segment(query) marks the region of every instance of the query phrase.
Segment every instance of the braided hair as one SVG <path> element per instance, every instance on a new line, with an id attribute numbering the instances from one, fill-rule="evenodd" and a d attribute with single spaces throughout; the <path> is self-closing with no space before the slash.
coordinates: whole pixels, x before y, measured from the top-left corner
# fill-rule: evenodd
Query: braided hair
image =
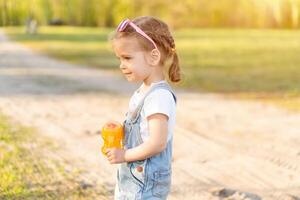
<path id="1" fill-rule="evenodd" d="M 181 76 L 179 63 L 179 59 L 176 51 L 175 42 L 173 37 L 170 32 L 168 25 L 164 22 L 154 17 L 150 16 L 143 16 L 135 18 L 131 21 L 144 31 L 156 44 L 161 54 L 160 64 L 164 66 L 168 67 L 168 77 L 170 81 L 174 82 L 178 82 L 181 80 Z M 153 49 L 153 44 L 135 31 L 131 26 L 127 26 L 122 32 L 116 32 L 111 36 L 112 38 L 110 39 L 125 37 L 133 36 L 137 38 L 143 50 L 150 51 Z"/>

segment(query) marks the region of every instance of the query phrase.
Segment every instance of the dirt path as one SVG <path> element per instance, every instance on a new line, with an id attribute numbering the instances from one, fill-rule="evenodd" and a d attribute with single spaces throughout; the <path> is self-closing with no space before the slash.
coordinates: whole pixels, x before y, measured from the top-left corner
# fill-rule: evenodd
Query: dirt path
<path id="1" fill-rule="evenodd" d="M 174 150 L 172 191 L 170 199 L 233 199 L 300 199 L 300 115 L 294 114 L 263 104 L 230 100 L 214 94 L 195 94 L 187 92 L 178 92 L 177 126 L 174 135 Z M 101 141 L 98 132 L 104 122 L 110 119 L 122 121 L 125 113 L 130 95 L 137 86 L 128 84 L 123 78 L 112 73 L 69 64 L 35 53 L 24 47 L 8 41 L 1 32 L 0 37 L 0 111 L 10 116 L 23 124 L 36 127 L 41 133 L 51 137 L 59 146 L 57 153 L 61 157 L 82 169 L 89 181 L 105 184 L 111 195 L 114 187 L 116 167 L 109 164 L 100 153 Z"/>

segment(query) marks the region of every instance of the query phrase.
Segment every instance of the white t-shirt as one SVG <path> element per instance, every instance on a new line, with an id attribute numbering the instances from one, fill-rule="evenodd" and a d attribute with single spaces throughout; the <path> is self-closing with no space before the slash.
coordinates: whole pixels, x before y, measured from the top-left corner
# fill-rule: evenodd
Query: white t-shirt
<path id="1" fill-rule="evenodd" d="M 144 142 L 149 138 L 149 134 L 147 117 L 151 115 L 156 113 L 160 113 L 164 114 L 169 117 L 168 118 L 168 141 L 171 139 L 173 132 L 175 124 L 176 112 L 176 105 L 173 96 L 171 92 L 165 89 L 160 88 L 153 91 L 146 97 L 144 103 L 143 107 L 141 111 L 141 116 L 140 131 L 142 138 Z M 133 112 L 134 111 L 145 94 L 146 93 L 139 92 L 139 89 L 134 92 L 134 93 L 129 102 L 129 112 Z M 151 87 L 156 84 L 163 83 L 161 82 L 166 82 L 164 79 L 163 81 L 152 83 L 150 87 Z"/>

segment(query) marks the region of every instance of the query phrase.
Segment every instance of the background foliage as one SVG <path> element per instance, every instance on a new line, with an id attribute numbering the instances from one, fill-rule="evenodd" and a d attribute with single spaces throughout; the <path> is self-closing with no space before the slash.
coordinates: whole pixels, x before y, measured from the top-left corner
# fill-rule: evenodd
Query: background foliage
<path id="1" fill-rule="evenodd" d="M 63 21 L 65 25 L 88 26 L 100 26 L 109 27 L 114 26 L 122 19 L 126 17 L 132 18 L 141 15 L 152 15 L 157 16 L 168 22 L 173 28 L 190 27 L 241 27 L 264 28 L 300 28 L 300 0 L 198 0 L 188 0 L 184 1 L 178 0 L 166 0 L 164 1 L 158 0 L 60 0 L 0 0 L 0 6 L 1 10 L 0 17 L 0 26 L 15 25 L 23 25 L 28 17 L 32 17 L 38 20 L 39 24 L 45 25 L 54 19 L 59 19 Z"/>

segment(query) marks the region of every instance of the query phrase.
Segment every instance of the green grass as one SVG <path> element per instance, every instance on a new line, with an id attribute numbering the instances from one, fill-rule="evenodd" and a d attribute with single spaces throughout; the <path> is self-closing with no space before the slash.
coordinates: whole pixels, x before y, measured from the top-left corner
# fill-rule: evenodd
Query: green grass
<path id="1" fill-rule="evenodd" d="M 300 30 L 263 30 L 241 29 L 186 29 L 174 32 L 178 52 L 181 59 L 181 65 L 184 76 L 184 81 L 178 86 L 198 91 L 214 92 L 232 95 L 247 94 L 250 96 L 261 95 L 268 96 L 267 95 L 280 101 L 291 94 L 300 97 Z M 39 51 L 44 52 L 52 56 L 73 62 L 100 68 L 118 70 L 118 62 L 113 53 L 107 40 L 107 36 L 112 30 L 108 29 L 94 28 L 64 27 L 40 27 L 38 35 L 26 35 L 21 27 L 14 28 L 5 28 L 10 38 L 29 46 Z"/>
<path id="2" fill-rule="evenodd" d="M 241 93 L 235 94 L 237 93 L 233 93 L 231 94 L 227 94 L 226 97 L 231 98 L 233 98 L 243 100 L 252 100 L 257 101 L 268 104 L 272 104 L 285 109 L 292 112 L 300 112 L 300 95 L 296 93 L 296 94 L 289 93 L 283 94 L 257 93 Z"/>
<path id="3" fill-rule="evenodd" d="M 87 65 L 93 67 L 108 69 L 112 69 L 116 67 L 118 63 L 117 59 L 113 55 L 110 46 L 107 41 L 107 36 L 111 30 L 107 29 L 86 28 L 66 27 L 55 28 L 51 27 L 43 27 L 39 28 L 39 34 L 35 35 L 30 35 L 24 34 L 23 28 L 17 27 L 6 28 L 5 30 L 8 34 L 10 38 L 17 41 L 29 46 L 38 51 L 48 54 L 57 58 L 63 59 L 72 62 Z"/>
<path id="4" fill-rule="evenodd" d="M 299 38 L 300 31 L 275 30 L 205 30 L 194 31 L 190 30 L 176 33 L 177 42 L 187 76 L 186 85 L 197 89 L 209 91 L 226 93 L 239 92 L 255 92 L 282 93 L 300 91 L 300 56 L 300 36 Z"/>
<path id="5" fill-rule="evenodd" d="M 44 138 L 37 137 L 37 133 L 32 129 L 20 126 L 8 120 L 7 118 L 0 115 L 0 195 L 0 199 L 64 199 L 93 199 L 100 198 L 104 199 L 105 193 L 102 187 L 95 188 L 95 186 L 85 187 L 80 181 L 80 171 L 74 168 L 66 170 L 66 164 L 59 160 L 54 158 L 51 153 L 54 149 L 54 145 L 46 139 Z"/>

